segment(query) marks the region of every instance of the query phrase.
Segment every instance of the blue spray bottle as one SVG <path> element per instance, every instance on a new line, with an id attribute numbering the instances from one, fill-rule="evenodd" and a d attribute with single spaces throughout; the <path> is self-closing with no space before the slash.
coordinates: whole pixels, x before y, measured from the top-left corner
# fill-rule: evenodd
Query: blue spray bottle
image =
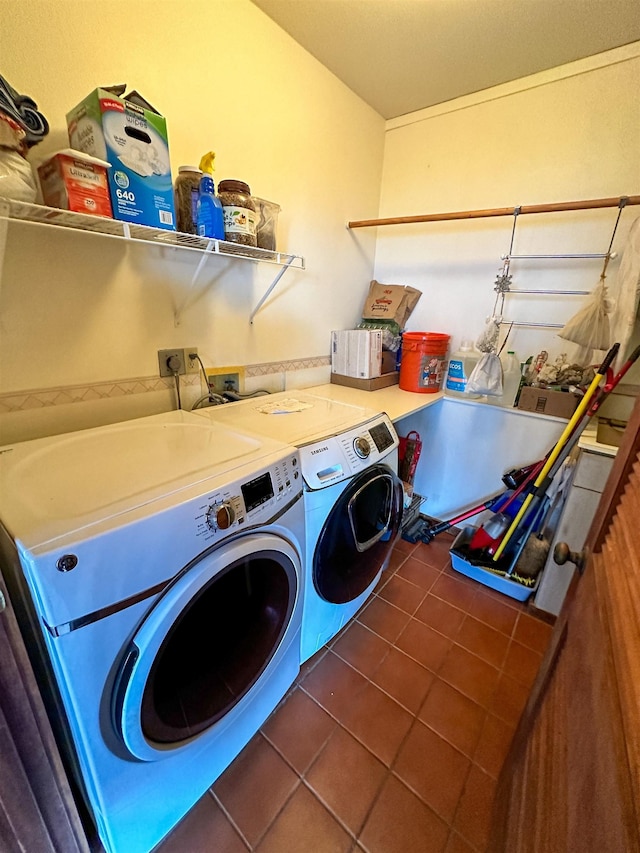
<path id="1" fill-rule="evenodd" d="M 215 152 L 209 152 L 201 158 L 200 167 L 203 173 L 200 181 L 197 208 L 196 225 L 197 235 L 217 239 L 224 240 L 224 222 L 222 205 L 215 193 L 213 178 Z"/>

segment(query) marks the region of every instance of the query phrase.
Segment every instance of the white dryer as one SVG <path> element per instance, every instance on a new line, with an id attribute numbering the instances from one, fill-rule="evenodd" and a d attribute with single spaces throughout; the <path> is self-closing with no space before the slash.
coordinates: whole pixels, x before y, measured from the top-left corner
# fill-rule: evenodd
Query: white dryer
<path id="1" fill-rule="evenodd" d="M 304 491 L 306 533 L 304 603 L 301 645 L 301 662 L 305 661 L 334 637 L 362 606 L 373 591 L 387 565 L 401 526 L 403 494 L 397 471 L 399 439 L 387 414 L 365 408 L 337 402 L 305 391 L 282 392 L 198 411 L 210 420 L 263 436 L 277 437 L 299 448 Z"/>
<path id="2" fill-rule="evenodd" d="M 299 459 L 296 449 L 271 439 L 246 436 L 185 412 L 175 412 L 0 448 L 0 540 L 3 566 L 40 679 L 46 679 L 45 695 L 68 767 L 87 803 L 103 845 L 111 853 L 148 853 L 192 806 L 249 741 L 291 685 L 298 673 L 303 581 L 304 517 Z"/>

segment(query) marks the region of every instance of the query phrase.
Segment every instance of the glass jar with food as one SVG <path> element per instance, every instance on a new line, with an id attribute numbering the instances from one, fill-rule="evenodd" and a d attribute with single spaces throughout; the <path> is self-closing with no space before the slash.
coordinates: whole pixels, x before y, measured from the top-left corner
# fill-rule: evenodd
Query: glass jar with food
<path id="1" fill-rule="evenodd" d="M 177 224 L 177 230 L 182 233 L 197 234 L 196 223 L 196 211 L 199 194 L 199 185 L 203 172 L 194 166 L 185 165 L 179 167 L 174 186 L 175 201 Z"/>
<path id="2" fill-rule="evenodd" d="M 256 207 L 251 195 L 249 186 L 244 181 L 228 179 L 219 182 L 218 189 L 218 196 L 223 207 L 225 240 L 252 247 L 257 247 L 256 228 Z"/>

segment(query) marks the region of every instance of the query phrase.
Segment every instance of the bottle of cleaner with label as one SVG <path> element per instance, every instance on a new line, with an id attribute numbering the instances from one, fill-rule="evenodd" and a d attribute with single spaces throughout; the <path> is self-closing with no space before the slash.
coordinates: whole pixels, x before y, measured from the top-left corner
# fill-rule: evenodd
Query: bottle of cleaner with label
<path id="1" fill-rule="evenodd" d="M 197 235 L 217 239 L 224 240 L 224 222 L 222 206 L 215 193 L 213 178 L 215 152 L 209 152 L 201 158 L 200 167 L 203 173 L 200 181 L 196 217 Z"/>
<path id="2" fill-rule="evenodd" d="M 468 392 L 466 387 L 469 377 L 480 358 L 481 354 L 475 350 L 471 340 L 463 339 L 459 350 L 452 355 L 449 362 L 444 391 L 445 395 L 469 399 L 479 399 L 481 395 Z"/>

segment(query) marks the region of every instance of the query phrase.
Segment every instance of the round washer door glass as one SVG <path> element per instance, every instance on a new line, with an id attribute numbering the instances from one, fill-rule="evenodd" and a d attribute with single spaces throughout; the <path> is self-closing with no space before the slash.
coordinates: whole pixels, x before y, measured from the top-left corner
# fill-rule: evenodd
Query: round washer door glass
<path id="1" fill-rule="evenodd" d="M 326 602 L 342 604 L 353 600 L 366 590 L 389 557 L 401 524 L 402 502 L 402 487 L 398 478 L 387 465 L 375 465 L 353 479 L 342 493 L 330 512 L 319 536 L 313 559 L 313 580 L 316 591 Z"/>
<path id="2" fill-rule="evenodd" d="M 115 723 L 130 751 L 139 758 L 156 759 L 171 746 L 178 747 L 211 728 L 237 705 L 259 679 L 276 653 L 288 629 L 297 597 L 300 563 L 297 553 L 289 544 L 274 535 L 248 535 L 209 554 L 187 568 L 160 598 L 134 636 L 120 670 L 114 701 Z"/>

